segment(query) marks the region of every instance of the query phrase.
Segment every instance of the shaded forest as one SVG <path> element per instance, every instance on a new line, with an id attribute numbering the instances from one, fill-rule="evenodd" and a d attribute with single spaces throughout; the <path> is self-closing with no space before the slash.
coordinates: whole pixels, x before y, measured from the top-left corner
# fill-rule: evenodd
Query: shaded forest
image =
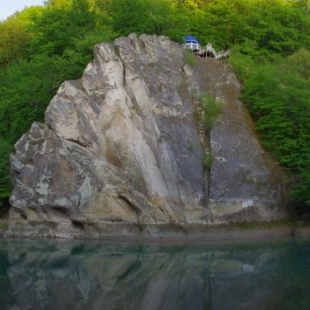
<path id="1" fill-rule="evenodd" d="M 125 36 L 131 33 L 166 35 L 180 44 L 184 35 L 191 34 L 199 38 L 203 46 L 209 42 L 218 50 L 229 48 L 231 53 L 229 62 L 243 84 L 241 98 L 247 105 L 264 146 L 286 170 L 290 178 L 292 206 L 301 212 L 307 211 L 310 206 L 310 1 L 305 0 L 117 0 L 47 0 L 43 6 L 28 7 L 0 23 L 0 212 L 9 206 L 8 200 L 10 196 L 12 187 L 9 166 L 9 157 L 15 143 L 30 127 L 33 121 L 43 121 L 45 109 L 63 81 L 80 77 L 87 63 L 92 60 L 93 44 L 111 41 L 120 36 Z"/>

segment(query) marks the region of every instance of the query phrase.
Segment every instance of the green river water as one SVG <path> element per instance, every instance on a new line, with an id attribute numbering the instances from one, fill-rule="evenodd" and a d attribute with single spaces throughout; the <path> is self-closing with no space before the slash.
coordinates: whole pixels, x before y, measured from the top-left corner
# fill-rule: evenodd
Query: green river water
<path id="1" fill-rule="evenodd" d="M 192 310 L 213 309 L 310 309 L 310 239 L 292 239 L 238 243 L 207 244 L 201 245 L 143 245 L 88 241 L 30 240 L 0 240 L 0 309 L 126 309 L 161 309 L 188 309 Z"/>

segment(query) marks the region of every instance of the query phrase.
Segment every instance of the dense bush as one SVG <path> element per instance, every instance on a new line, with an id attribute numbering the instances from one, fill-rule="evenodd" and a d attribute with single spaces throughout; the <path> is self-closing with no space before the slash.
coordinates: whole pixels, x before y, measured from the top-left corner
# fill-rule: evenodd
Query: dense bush
<path id="1" fill-rule="evenodd" d="M 300 206 L 310 206 L 310 92 L 309 67 L 310 53 L 305 50 L 300 50 L 295 53 L 281 62 L 277 62 L 260 65 L 256 64 L 252 69 L 247 69 L 253 73 L 249 75 L 244 80 L 243 86 L 242 99 L 247 105 L 251 114 L 254 119 L 256 128 L 260 134 L 263 144 L 278 160 L 284 167 L 292 178 L 292 182 L 296 183 L 292 189 L 292 195 L 294 203 Z"/>

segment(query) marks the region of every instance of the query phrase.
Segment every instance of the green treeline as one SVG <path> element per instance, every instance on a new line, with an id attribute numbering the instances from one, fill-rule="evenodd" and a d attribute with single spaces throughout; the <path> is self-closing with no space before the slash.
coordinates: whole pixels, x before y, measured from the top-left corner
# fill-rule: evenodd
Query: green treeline
<path id="1" fill-rule="evenodd" d="M 97 43 L 111 41 L 120 36 L 125 36 L 133 32 L 138 34 L 145 33 L 169 36 L 173 40 L 181 43 L 184 35 L 191 34 L 199 38 L 203 46 L 209 42 L 218 50 L 229 48 L 231 52 L 230 62 L 243 84 L 242 99 L 248 106 L 264 145 L 287 170 L 291 177 L 293 203 L 300 208 L 310 206 L 310 31 L 310 1 L 306 0 L 129 0 L 48 0 L 43 7 L 38 6 L 26 8 L 0 23 L 0 201 L 0 208 L 6 206 L 11 192 L 11 181 L 9 169 L 9 155 L 13 150 L 14 143 L 29 129 L 32 122 L 44 120 L 44 111 L 60 85 L 65 80 L 79 78 L 86 65 L 92 58 L 93 45 Z"/>

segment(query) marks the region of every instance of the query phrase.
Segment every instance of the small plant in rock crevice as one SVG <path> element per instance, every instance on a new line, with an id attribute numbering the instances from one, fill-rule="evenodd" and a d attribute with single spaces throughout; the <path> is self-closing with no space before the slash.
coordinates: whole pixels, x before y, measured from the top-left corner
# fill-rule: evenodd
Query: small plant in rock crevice
<path id="1" fill-rule="evenodd" d="M 202 109 L 201 113 L 199 114 L 199 118 L 198 120 L 200 124 L 204 127 L 205 131 L 210 132 L 223 109 L 223 104 L 216 101 L 216 99 L 208 94 L 209 93 L 202 93 L 198 98 L 199 105 Z"/>
<path id="2" fill-rule="evenodd" d="M 194 150 L 194 145 L 192 141 L 190 141 L 188 145 L 187 149 L 189 152 L 193 152 Z"/>
<path id="3" fill-rule="evenodd" d="M 192 92 L 191 95 L 196 107 L 194 111 L 194 117 L 197 121 L 199 126 L 199 130 L 203 132 L 202 137 L 203 141 L 202 142 L 205 147 L 203 156 L 202 161 L 204 169 L 210 171 L 213 161 L 213 157 L 211 152 L 210 139 L 209 135 L 211 130 L 215 124 L 219 116 L 223 109 L 223 103 L 217 102 L 215 98 L 208 93 L 204 92 L 199 95 L 198 96 L 196 92 Z"/>
<path id="4" fill-rule="evenodd" d="M 203 167 L 206 169 L 210 170 L 213 162 L 213 157 L 210 151 L 206 149 L 205 150 L 203 157 Z"/>
<path id="5" fill-rule="evenodd" d="M 196 64 L 196 59 L 194 55 L 193 55 L 191 50 L 184 49 L 183 52 L 183 57 L 184 63 L 192 67 L 193 66 Z"/>

